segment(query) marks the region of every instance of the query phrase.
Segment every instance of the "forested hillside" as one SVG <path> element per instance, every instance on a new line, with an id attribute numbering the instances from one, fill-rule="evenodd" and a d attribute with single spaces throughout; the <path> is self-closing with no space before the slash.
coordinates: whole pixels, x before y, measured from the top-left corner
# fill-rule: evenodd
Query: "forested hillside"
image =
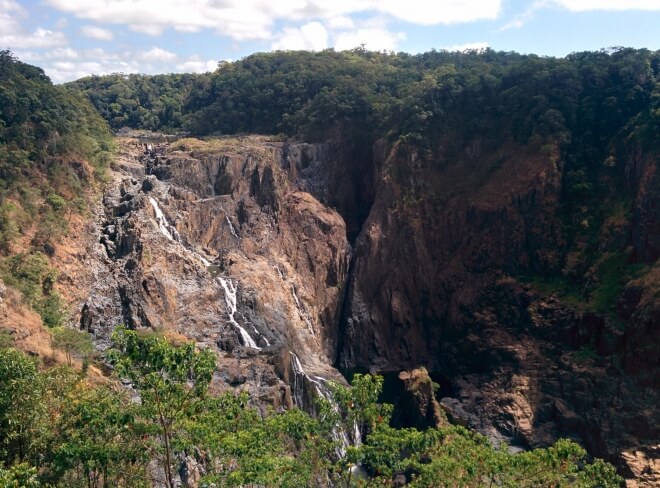
<path id="1" fill-rule="evenodd" d="M 602 224 L 616 212 L 630 216 L 630 188 L 622 184 L 622 159 L 632 144 L 644 152 L 656 152 L 660 138 L 660 51 L 617 48 L 595 52 L 574 53 L 562 59 L 491 51 L 459 53 L 433 51 L 417 55 L 355 51 L 291 52 L 259 53 L 233 63 L 223 63 L 209 78 L 201 77 L 184 101 L 184 126 L 194 134 L 281 133 L 308 141 L 337 140 L 361 162 L 372 158 L 371 147 L 378 139 L 412 152 L 439 168 L 443 161 L 460 160 L 469 146 L 480 152 L 493 152 L 493 162 L 474 166 L 469 179 L 485 180 L 507 155 L 506 143 L 555 159 L 562 172 L 562 206 L 568 241 L 562 251 L 566 256 L 575 250 L 576 261 L 568 267 L 561 261 L 550 267 L 539 262 L 519 266 L 519 274 L 560 276 L 551 285 L 577 302 L 589 302 L 598 312 L 609 313 L 616 304 L 620 274 L 631 272 L 619 247 L 602 262 L 604 251 L 598 237 Z M 401 162 L 394 175 L 408 186 L 406 191 L 421 199 L 439 204 L 446 198 L 446 188 L 414 173 L 413 165 Z M 653 263 L 658 255 L 657 238 L 651 237 L 651 248 L 632 258 L 632 262 Z M 363 219 L 369 202 L 361 202 L 348 218 L 349 232 L 352 218 Z M 334 199 L 338 209 L 347 205 Z M 593 279 L 593 273 L 604 277 L 600 281 Z M 361 176 L 364 169 L 354 168 Z"/>
<path id="2" fill-rule="evenodd" d="M 213 395 L 207 390 L 216 367 L 216 356 L 209 350 L 196 350 L 193 343 L 173 345 L 163 337 L 119 329 L 113 337 L 113 349 L 106 355 L 118 375 L 133 386 L 141 401 L 132 400 L 128 391 L 104 386 L 90 387 L 82 374 L 66 366 L 39 372 L 35 361 L 12 349 L 0 349 L 0 486 L 21 488 L 102 486 L 147 487 L 205 486 L 332 487 L 365 486 L 373 482 L 391 487 L 393 479 L 412 487 L 465 486 L 474 488 L 491 484 L 521 487 L 548 486 L 575 486 L 599 488 L 615 488 L 621 482 L 611 466 L 599 460 L 589 463 L 585 451 L 574 443 L 565 440 L 552 447 L 515 455 L 493 448 L 485 438 L 460 427 L 445 426 L 439 430 L 394 429 L 389 425 L 391 406 L 376 403 L 382 384 L 382 377 L 356 376 L 351 389 L 335 386 L 336 404 L 318 398 L 315 417 L 296 409 L 278 413 L 264 413 L 251 406 L 248 395 L 229 392 Z M 368 435 L 363 445 L 353 446 L 339 456 L 340 442 L 336 429 L 346 429 L 355 423 Z"/>
<path id="3" fill-rule="evenodd" d="M 0 51 L 0 271 L 5 283 L 20 290 L 28 304 L 40 313 L 45 323 L 51 326 L 61 325 L 64 318 L 64 306 L 55 287 L 56 276 L 50 266 L 47 256 L 53 254 L 55 244 L 67 232 L 71 214 L 78 214 L 86 208 L 88 194 L 96 182 L 104 178 L 105 170 L 110 160 L 113 144 L 107 124 L 86 99 L 61 87 L 54 86 L 41 69 L 21 62 L 8 51 Z"/>
<path id="4" fill-rule="evenodd" d="M 524 143 L 529 140 L 538 144 L 549 138 L 578 144 L 571 136 L 582 132 L 580 143 L 588 154 L 598 141 L 606 141 L 626 122 L 639 115 L 634 121 L 637 127 L 657 132 L 658 89 L 656 85 L 660 64 L 660 52 L 617 48 L 607 51 L 576 53 L 560 59 L 491 51 L 458 53 L 432 51 L 418 55 L 370 52 L 358 49 L 352 51 L 292 52 L 258 53 L 236 62 L 223 62 L 212 75 L 115 75 L 85 78 L 69 84 L 71 88 L 82 90 L 115 129 L 123 125 L 135 128 L 161 129 L 186 128 L 196 134 L 281 133 L 319 139 L 329 136 L 338 128 L 351 132 L 354 128 L 372 137 L 403 137 L 433 147 L 434 135 L 448 127 L 471 132 L 490 132 L 494 121 Z"/>
<path id="5" fill-rule="evenodd" d="M 98 75 L 54 87 L 41 70 L 0 52 L 0 273 L 50 328 L 56 341 L 71 364 L 53 367 L 53 354 L 31 358 L 14 349 L 21 325 L 0 336 L 0 485 L 17 486 L 369 486 L 617 486 L 621 482 L 606 459 L 624 476 L 655 484 L 660 392 L 660 264 L 660 51 L 617 48 L 553 58 L 485 50 L 468 52 L 380 53 L 365 50 L 261 53 L 220 65 L 211 75 Z M 55 272 L 59 243 L 73 217 L 88 209 L 87 190 L 103 179 L 113 148 L 109 130 L 126 128 L 197 135 L 144 150 L 135 139 L 123 140 L 113 179 L 91 218 L 78 220 L 87 241 L 67 257 L 73 272 L 65 277 Z M 399 377 L 398 411 L 377 402 L 384 381 L 378 376 L 356 375 L 352 390 L 333 383 L 357 371 L 389 373 L 415 369 Z M 63 281 L 82 290 L 70 319 L 57 287 Z M 89 369 L 105 370 L 101 385 L 91 385 Z M 523 454 L 492 446 L 512 441 Z M 92 336 L 103 357 L 90 355 Z"/>
<path id="6" fill-rule="evenodd" d="M 191 92 L 200 89 L 208 79 L 207 75 L 184 74 L 156 75 L 152 76 L 137 74 L 114 74 L 105 76 L 90 76 L 67 84 L 67 88 L 84 93 L 93 105 L 114 130 L 126 127 L 137 129 L 165 131 L 180 131 L 184 122 L 182 115 L 184 101 L 190 96 Z"/>

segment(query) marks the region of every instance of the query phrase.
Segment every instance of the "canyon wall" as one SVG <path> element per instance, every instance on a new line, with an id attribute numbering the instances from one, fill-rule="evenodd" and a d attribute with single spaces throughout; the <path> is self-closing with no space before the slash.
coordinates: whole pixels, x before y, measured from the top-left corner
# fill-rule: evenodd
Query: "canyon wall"
<path id="1" fill-rule="evenodd" d="M 338 366 L 347 370 L 393 371 L 425 365 L 455 398 L 445 403 L 459 410 L 466 424 L 492 437 L 525 447 L 544 446 L 560 437 L 572 437 L 585 444 L 592 454 L 614 461 L 626 475 L 658 474 L 652 460 L 658 448 L 660 365 L 660 309 L 657 255 L 659 192 L 657 175 L 657 154 L 644 154 L 634 145 L 620 149 L 618 168 L 599 177 L 631 206 L 626 214 L 607 207 L 599 220 L 590 216 L 577 222 L 578 232 L 572 231 L 566 208 L 563 164 L 560 149 L 537 151 L 508 142 L 486 143 L 476 138 L 459 153 L 430 155 L 401 147 L 375 144 L 373 166 L 379 169 L 373 206 L 356 241 L 343 322 Z M 580 272 L 588 279 L 572 295 L 563 288 L 571 275 Z M 590 267 L 584 266 L 588 248 L 596 257 Z M 634 262 L 639 271 L 626 276 L 627 265 Z M 624 180 L 624 191 L 616 188 Z"/>
<path id="2" fill-rule="evenodd" d="M 184 140 L 143 153 L 130 140 L 133 162 L 117 168 L 123 173 L 97 210 L 95 255 L 89 260 L 94 279 L 79 322 L 105 348 L 116 324 L 159 330 L 173 337 L 184 336 L 219 352 L 219 366 L 213 387 L 247 389 L 259 405 L 312 407 L 326 380 L 345 381 L 338 371 L 394 372 L 424 366 L 441 386 L 439 402 L 450 418 L 488 435 L 494 442 L 505 441 L 523 448 L 546 445 L 563 436 L 578 439 L 594 454 L 614 462 L 630 477 L 651 479 L 658 437 L 658 323 L 658 195 L 657 160 L 632 145 L 622 148 L 616 170 L 602 177 L 606 183 L 621 180 L 632 212 L 606 211 L 600 221 L 585 213 L 575 232 L 566 217 L 564 169 L 559 148 L 541 151 L 506 141 L 488 142 L 476 138 L 456 152 L 428 154 L 403 144 L 380 141 L 365 149 L 334 142 L 319 144 L 286 143 L 255 136 L 205 141 Z M 613 256 L 623 259 L 622 281 L 607 312 L 588 305 L 606 279 L 604 263 Z M 591 284 L 579 290 L 586 305 L 554 283 L 553 278 L 585 273 Z M 599 258 L 585 267 L 586 250 L 595 244 Z M 636 274 L 626 275 L 630 263 L 637 263 Z"/>

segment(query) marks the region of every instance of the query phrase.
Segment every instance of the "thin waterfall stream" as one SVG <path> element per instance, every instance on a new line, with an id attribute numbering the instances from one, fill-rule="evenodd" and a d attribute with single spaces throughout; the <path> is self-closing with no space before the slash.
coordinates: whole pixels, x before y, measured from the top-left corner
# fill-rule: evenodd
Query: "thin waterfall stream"
<path id="1" fill-rule="evenodd" d="M 294 353 L 290 351 L 292 368 L 294 372 L 294 391 L 293 393 L 294 401 L 299 408 L 303 408 L 304 404 L 304 389 L 306 380 L 313 386 L 317 395 L 325 399 L 336 413 L 341 414 L 338 403 L 335 399 L 331 389 L 327 386 L 328 380 L 320 376 L 310 376 L 306 373 L 298 356 Z M 346 450 L 351 444 L 360 445 L 361 441 L 361 433 L 358 425 L 354 422 L 352 436 L 352 440 L 347 431 L 341 426 L 335 426 L 332 431 L 332 435 L 338 446 L 336 450 L 336 454 L 338 458 L 343 458 L 346 454 Z"/>
<path id="2" fill-rule="evenodd" d="M 257 343 L 244 327 L 239 324 L 234 317 L 237 311 L 237 285 L 229 278 L 218 277 L 217 281 L 221 286 L 224 292 L 224 300 L 229 322 L 238 331 L 243 345 L 257 350 L 261 350 Z M 155 212 L 160 232 L 169 240 L 177 243 L 187 252 L 203 263 L 207 267 L 211 266 L 211 262 L 200 254 L 184 245 L 178 232 L 174 226 L 170 224 L 155 198 L 149 195 L 148 199 Z M 252 327 L 257 336 L 263 340 L 266 345 L 270 345 L 268 341 L 253 325 Z M 231 230 L 233 235 L 237 236 L 232 225 Z M 227 220 L 231 227 L 231 223 L 227 216 Z"/>

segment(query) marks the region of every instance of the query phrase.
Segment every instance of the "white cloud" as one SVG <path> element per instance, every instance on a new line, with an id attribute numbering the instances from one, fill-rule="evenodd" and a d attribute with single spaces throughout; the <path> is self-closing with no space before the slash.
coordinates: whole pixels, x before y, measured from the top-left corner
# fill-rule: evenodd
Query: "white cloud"
<path id="1" fill-rule="evenodd" d="M 338 16 L 334 17 L 330 17 L 326 22 L 329 28 L 334 29 L 340 30 L 344 30 L 353 29 L 355 25 L 354 21 L 350 17 L 344 16 Z"/>
<path id="2" fill-rule="evenodd" d="M 63 33 L 50 30 L 39 27 L 32 32 L 26 31 L 18 20 L 27 17 L 26 10 L 13 0 L 0 0 L 0 47 L 4 49 L 7 47 L 13 50 L 46 48 L 65 45 L 67 44 L 67 40 Z"/>
<path id="3" fill-rule="evenodd" d="M 99 40 L 109 41 L 113 39 L 115 34 L 110 30 L 106 29 L 96 26 L 88 25 L 84 25 L 80 30 L 80 34 L 86 37 Z"/>
<path id="4" fill-rule="evenodd" d="M 605 10 L 612 10 L 616 11 L 629 10 L 660 10 L 660 0 L 553 0 L 558 4 L 569 10 L 574 11 Z"/>
<path id="5" fill-rule="evenodd" d="M 65 35 L 60 32 L 56 32 L 39 27 L 33 33 L 4 34 L 0 34 L 0 46 L 6 46 L 12 49 L 24 49 L 47 48 L 66 45 L 68 42 Z"/>
<path id="6" fill-rule="evenodd" d="M 138 54 L 137 58 L 141 60 L 152 61 L 167 61 L 165 62 L 173 61 L 177 59 L 177 55 L 171 52 L 157 47 L 154 47 L 148 51 Z"/>
<path id="7" fill-rule="evenodd" d="M 334 47 L 338 50 L 346 50 L 355 48 L 363 44 L 366 49 L 374 51 L 395 51 L 399 42 L 406 39 L 405 33 L 401 32 L 391 32 L 384 26 L 370 25 L 366 25 L 355 30 L 345 32 L 341 32 L 335 36 Z"/>
<path id="8" fill-rule="evenodd" d="M 68 27 L 69 23 L 68 19 L 67 19 L 63 17 L 61 18 L 59 18 L 54 25 L 54 28 L 60 30 L 65 28 Z"/>
<path id="9" fill-rule="evenodd" d="M 47 58 L 54 59 L 75 59 L 79 56 L 78 52 L 73 49 L 67 47 L 65 48 L 57 48 L 47 53 Z"/>
<path id="10" fill-rule="evenodd" d="M 68 49 L 56 49 L 49 52 L 47 57 L 40 65 L 53 82 L 58 83 L 70 81 L 91 75 L 102 75 L 121 72 L 126 73 L 136 73 L 145 71 L 142 63 L 138 60 L 138 55 L 131 52 L 118 53 L 107 52 L 100 48 L 76 51 Z"/>
<path id="11" fill-rule="evenodd" d="M 449 24 L 462 23 L 497 18 L 501 8 L 501 0 L 443 0 L 436 1 L 418 0 L 382 0 L 377 3 L 377 10 L 391 15 L 398 19 L 417 24 L 426 25 Z"/>
<path id="12" fill-rule="evenodd" d="M 505 31 L 505 30 L 521 28 L 522 27 L 529 22 L 534 19 L 536 12 L 542 8 L 548 5 L 552 0 L 535 0 L 532 4 L 527 7 L 524 11 L 517 15 L 515 17 L 500 28 L 499 31 Z"/>
<path id="13" fill-rule="evenodd" d="M 184 73 L 200 73 L 211 72 L 215 70 L 218 66 L 218 62 L 214 60 L 202 60 L 197 56 L 192 56 L 191 58 L 183 62 L 176 65 L 176 71 Z"/>
<path id="14" fill-rule="evenodd" d="M 278 35 L 276 41 L 272 43 L 271 48 L 274 50 L 308 50 L 317 51 L 325 49 L 328 45 L 328 33 L 325 27 L 319 22 L 311 22 L 298 28 L 286 27 L 280 35 Z"/>
<path id="15" fill-rule="evenodd" d="M 613 11 L 636 10 L 660 10 L 660 0 L 536 0 L 522 12 L 501 27 L 499 31 L 518 28 L 522 27 L 535 18 L 537 11 L 547 7 L 560 7 L 568 10 L 572 12 L 581 12 L 597 10 Z"/>
<path id="16" fill-rule="evenodd" d="M 23 62 L 32 63 L 39 63 L 45 59 L 43 54 L 33 51 L 15 50 L 13 53 L 17 58 Z"/>
<path id="17" fill-rule="evenodd" d="M 210 29 L 238 41 L 272 39 L 272 28 L 277 21 L 306 22 L 322 22 L 331 29 L 354 29 L 350 15 L 361 13 L 384 15 L 415 24 L 428 25 L 449 24 L 496 18 L 500 11 L 502 0 L 333 0 L 281 0 L 277 2 L 269 0 L 44 0 L 51 6 L 81 18 L 101 23 L 126 25 L 132 30 L 156 36 L 171 28 L 183 32 L 195 32 L 205 29 Z"/>
<path id="18" fill-rule="evenodd" d="M 17 52 L 17 56 L 22 60 L 38 62 L 53 82 L 58 83 L 70 81 L 92 75 L 104 75 L 114 73 L 138 73 L 153 74 L 177 72 L 203 72 L 214 71 L 217 67 L 217 61 L 204 59 L 196 55 L 186 57 L 180 56 L 159 47 L 154 47 L 147 51 L 122 50 L 110 52 L 100 48 L 76 50 L 69 48 L 56 48 L 42 54 L 31 51 L 25 51 Z"/>
<path id="19" fill-rule="evenodd" d="M 442 48 L 447 51 L 453 52 L 458 51 L 481 50 L 487 49 L 490 45 L 486 42 L 474 42 L 470 43 L 466 43 L 464 44 L 447 46 Z"/>

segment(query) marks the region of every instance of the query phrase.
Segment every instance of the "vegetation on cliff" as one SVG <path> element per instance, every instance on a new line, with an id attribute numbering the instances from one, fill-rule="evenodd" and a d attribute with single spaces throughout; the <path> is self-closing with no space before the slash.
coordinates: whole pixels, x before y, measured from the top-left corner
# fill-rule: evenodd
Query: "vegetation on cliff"
<path id="1" fill-rule="evenodd" d="M 552 162 L 561 180 L 561 195 L 555 209 L 561 213 L 552 257 L 534 255 L 534 246 L 549 236 L 525 235 L 531 260 L 514 259 L 497 271 L 530 281 L 542 292 L 559 295 L 565 305 L 602 314 L 615 321 L 624 316 L 616 308 L 627 280 L 643 278 L 658 258 L 653 216 L 644 221 L 656 195 L 650 183 L 646 203 L 640 196 L 640 170 L 657 154 L 660 131 L 660 52 L 626 49 L 574 54 L 562 59 L 486 51 L 462 53 L 432 52 L 418 55 L 375 53 L 360 50 L 255 54 L 235 63 L 224 63 L 211 75 L 116 76 L 87 78 L 63 88 L 53 86 L 39 69 L 23 64 L 3 50 L 0 68 L 0 177 L 0 246 L 4 281 L 20 290 L 48 325 L 61 325 L 63 306 L 53 287 L 56 276 L 47 264 L 53 241 L 66 230 L 66 216 L 84 207 L 83 188 L 101 174 L 111 148 L 106 125 L 76 91 L 82 91 L 114 128 L 131 127 L 158 130 L 189 130 L 199 135 L 251 132 L 340 141 L 345 152 L 359 147 L 360 160 L 372 161 L 374 143 L 384 141 L 395 162 L 381 178 L 399 191 L 389 207 L 393 216 L 436 216 L 458 191 L 469 195 L 499 169 L 511 151 Z M 482 437 L 456 427 L 424 431 L 389 428 L 389 408 L 375 404 L 380 380 L 365 376 L 349 391 L 338 390 L 342 416 L 321 401 L 318 419 L 296 410 L 262 415 L 245 396 L 210 395 L 207 387 L 213 358 L 189 345 L 173 347 L 158 337 L 142 337 L 126 331 L 117 336 L 116 352 L 109 356 L 120 375 L 138 391 L 134 398 L 112 388 L 92 388 L 68 368 L 39 371 L 32 361 L 10 349 L 3 349 L 0 359 L 8 366 L 0 414 L 4 469 L 0 470 L 1 483 L 25 486 L 148 485 L 155 474 L 172 487 L 180 466 L 189 471 L 201 465 L 206 482 L 218 485 L 315 486 L 328 480 L 336 485 L 366 483 L 354 477 L 349 465 L 362 464 L 372 480 L 435 487 L 441 480 L 462 480 L 467 487 L 490 483 L 505 486 L 546 485 L 617 486 L 618 480 L 609 467 L 599 461 L 588 465 L 584 451 L 570 441 L 515 456 L 493 449 Z M 361 424 L 366 441 L 336 461 L 331 429 L 339 422 L 350 426 L 355 419 Z M 432 176 L 457 161 L 462 165 L 458 190 Z M 588 337 L 577 361 L 597 354 Z M 78 338 L 62 338 L 63 347 L 75 350 Z M 30 246 L 16 246 L 24 233 Z"/>
<path id="2" fill-rule="evenodd" d="M 406 481 L 411 487 L 452 486 L 550 486 L 617 487 L 620 481 L 613 468 L 599 460 L 588 462 L 585 450 L 565 439 L 547 449 L 539 449 L 516 455 L 493 448 L 485 438 L 458 426 L 424 430 L 394 429 L 389 425 L 391 406 L 376 403 L 383 379 L 376 376 L 356 376 L 350 389 L 335 386 L 340 413 L 320 397 L 315 418 L 297 409 L 264 413 L 251 406 L 246 393 L 211 395 L 208 388 L 215 369 L 215 356 L 208 350 L 197 350 L 192 343 L 173 345 L 161 336 L 138 333 L 119 328 L 114 336 L 114 348 L 107 354 L 117 376 L 131 386 L 132 392 L 109 385 L 90 387 L 83 375 L 67 366 L 40 370 L 35 360 L 13 349 L 0 349 L 0 486 L 116 486 L 139 487 L 156 483 L 173 488 L 181 480 L 187 487 L 193 480 L 201 486 L 364 486 L 374 483 L 387 486 Z M 349 428 L 355 422 L 362 428 L 364 444 L 350 447 L 343 458 L 336 457 L 338 445 L 332 430 L 338 427 Z M 358 476 L 353 468 L 359 464 L 366 474 Z"/>
<path id="3" fill-rule="evenodd" d="M 63 318 L 63 304 L 54 286 L 57 276 L 49 264 L 48 255 L 53 253 L 54 245 L 67 231 L 71 215 L 83 211 L 86 205 L 86 192 L 96 181 L 103 179 L 105 169 L 110 159 L 113 143 L 106 123 L 86 99 L 61 87 L 54 86 L 41 69 L 18 61 L 9 51 L 0 51 L 0 273 L 5 282 L 21 291 L 27 303 L 40 313 L 45 323 L 50 326 L 61 325 Z"/>
<path id="4" fill-rule="evenodd" d="M 600 260 L 599 237 L 604 223 L 617 219 L 630 222 L 634 189 L 626 184 L 624 161 L 631 152 L 648 153 L 656 149 L 660 134 L 660 51 L 624 48 L 570 54 L 562 59 L 489 50 L 464 52 L 433 51 L 420 54 L 370 52 L 360 48 L 350 51 L 257 53 L 235 62 L 222 62 L 214 73 L 189 78 L 181 75 L 90 77 L 73 83 L 70 87 L 82 90 L 111 124 L 156 130 L 182 128 L 198 135 L 248 133 L 283 134 L 308 140 L 341 140 L 344 147 L 358 147 L 362 158 L 370 158 L 370 147 L 381 138 L 439 168 L 447 161 L 464 159 L 466 148 L 493 152 L 492 163 L 470 169 L 469 181 L 484 181 L 506 156 L 506 142 L 555 160 L 562 173 L 562 204 L 567 242 L 563 250 L 564 256 L 552 269 L 544 269 L 536 262 L 518 274 L 551 274 L 559 292 L 589 300 L 593 310 L 610 313 L 622 285 L 620 276 L 637 276 L 628 265 L 642 261 L 653 264 L 658 255 L 624 256 L 622 246 L 609 250 L 611 259 Z M 443 202 L 447 191 L 414 170 L 419 163 L 400 164 L 392 176 L 400 182 L 408 202 Z"/>

